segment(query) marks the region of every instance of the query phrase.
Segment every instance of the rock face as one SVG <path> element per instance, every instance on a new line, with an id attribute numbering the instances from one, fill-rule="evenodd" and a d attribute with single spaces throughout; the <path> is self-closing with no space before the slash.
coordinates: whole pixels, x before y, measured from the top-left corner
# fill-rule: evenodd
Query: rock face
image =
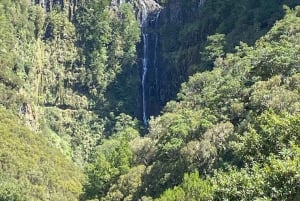
<path id="1" fill-rule="evenodd" d="M 146 7 L 147 10 L 147 18 L 148 16 L 150 21 L 151 21 L 151 17 L 153 18 L 158 11 L 162 9 L 162 8 L 156 1 L 152 0 L 127 0 L 126 2 L 130 3 L 133 5 L 135 12 L 136 17 L 140 22 L 141 26 L 142 24 L 142 18 L 143 12 Z"/>
<path id="2" fill-rule="evenodd" d="M 182 51 L 177 47 L 180 45 L 178 40 L 180 30 L 192 19 L 194 19 L 195 15 L 201 11 L 203 5 L 205 4 L 206 0 L 189 0 L 185 1 L 179 0 L 170 0 L 163 6 L 156 24 L 155 33 L 158 33 L 158 38 L 156 54 L 157 81 L 156 84 L 149 81 L 149 85 L 153 86 L 149 88 L 149 97 L 150 95 L 149 105 L 150 115 L 157 115 L 168 101 L 175 98 L 180 88 L 181 84 L 187 80 L 188 74 L 187 70 L 189 64 L 180 61 L 185 61 L 186 58 L 182 59 L 177 56 L 179 51 Z M 151 41 L 154 45 L 157 42 Z M 177 66 L 179 62 L 181 66 Z"/>
<path id="3" fill-rule="evenodd" d="M 182 82 L 186 81 L 188 76 L 185 64 L 179 70 L 174 68 L 173 62 L 176 58 L 164 55 L 165 51 L 173 51 L 165 48 L 165 44 L 169 43 L 169 46 L 176 46 L 176 40 L 174 40 L 173 34 L 178 34 L 178 32 L 184 25 L 188 19 L 192 17 L 194 13 L 198 12 L 204 4 L 206 0 L 191 0 L 184 2 L 181 0 L 169 0 L 163 7 L 153 0 L 128 0 L 134 6 L 136 18 L 139 19 L 142 31 L 141 36 L 141 42 L 138 46 L 138 63 L 140 70 L 141 89 L 140 104 L 141 111 L 140 116 L 146 125 L 150 117 L 159 114 L 165 103 L 176 96 Z M 161 30 L 167 27 L 176 27 L 180 28 L 172 30 L 173 33 L 168 33 Z M 145 15 L 147 15 L 147 19 L 145 20 Z"/>
<path id="4" fill-rule="evenodd" d="M 159 95 L 158 93 L 159 89 L 158 82 L 158 67 L 157 63 L 158 59 L 158 45 L 159 41 L 158 26 L 159 16 L 161 8 L 155 1 L 151 0 L 140 0 L 136 2 L 136 15 L 140 22 L 141 28 L 141 38 L 142 40 L 139 49 L 139 64 L 141 71 L 141 88 L 142 118 L 145 125 L 147 126 L 150 115 L 155 114 L 155 105 Z"/>
<path id="5" fill-rule="evenodd" d="M 145 5 L 147 9 L 149 14 L 150 14 L 157 11 L 157 10 L 161 9 L 161 7 L 156 1 L 152 0 L 137 0 L 136 3 L 136 4 L 141 10 L 142 11 L 144 5 Z"/>
<path id="6" fill-rule="evenodd" d="M 198 12 L 207 0 L 188 0 L 184 2 L 181 0 L 169 0 L 167 4 L 165 6 L 164 4 L 164 9 L 162 10 L 161 17 L 162 24 L 167 24 L 165 23 L 172 24 L 181 24 L 185 22 L 187 18 L 188 18 L 194 14 L 192 13 Z"/>
<path id="7" fill-rule="evenodd" d="M 141 29 L 141 41 L 138 45 L 138 58 L 137 62 L 140 70 L 140 92 L 139 101 L 140 105 L 138 107 L 140 111 L 139 117 L 143 120 L 144 124 L 147 125 L 149 120 L 150 116 L 158 114 L 161 108 L 160 100 L 159 79 L 160 79 L 159 72 L 160 74 L 159 65 L 159 49 L 160 44 L 159 39 L 159 24 L 160 14 L 162 7 L 156 1 L 152 0 L 111 0 L 111 8 L 116 11 L 120 5 L 124 3 L 130 3 L 134 8 L 136 18 L 139 21 Z"/>
<path id="8" fill-rule="evenodd" d="M 165 103 L 176 96 L 182 82 L 186 81 L 188 64 L 182 63 L 178 69 L 174 63 L 183 60 L 180 58 L 176 58 L 177 53 L 174 50 L 179 44 L 174 35 L 178 34 L 187 21 L 205 2 L 205 0 L 170 0 L 162 6 L 158 4 L 159 0 L 110 0 L 110 6 L 112 10 L 117 10 L 119 6 L 125 3 L 129 3 L 133 5 L 136 17 L 140 22 L 141 29 L 144 33 L 141 33 L 141 43 L 137 45 L 138 51 L 138 57 L 137 61 L 140 71 L 139 78 L 140 76 L 140 92 L 138 110 L 140 119 L 149 119 L 150 116 L 159 114 Z M 89 2 L 80 0 L 31 0 L 32 3 L 41 5 L 47 12 L 51 12 L 54 7 L 58 7 L 68 12 L 70 21 L 77 8 Z M 143 13 L 145 16 L 145 8 L 147 15 L 147 19 L 142 23 Z M 177 26 L 177 29 L 172 28 Z"/>
<path id="9" fill-rule="evenodd" d="M 30 104 L 24 102 L 20 107 L 19 110 L 19 115 L 25 122 L 28 128 L 30 128 L 32 131 L 36 131 L 37 129 L 36 116 L 32 109 Z"/>
<path id="10" fill-rule="evenodd" d="M 113 8 L 117 8 L 118 7 L 122 4 L 125 3 L 129 3 L 133 5 L 135 12 L 136 17 L 141 23 L 142 17 L 142 13 L 144 5 L 147 9 L 148 14 L 150 15 L 161 9 L 161 7 L 156 1 L 152 0 L 111 0 L 111 5 Z"/>

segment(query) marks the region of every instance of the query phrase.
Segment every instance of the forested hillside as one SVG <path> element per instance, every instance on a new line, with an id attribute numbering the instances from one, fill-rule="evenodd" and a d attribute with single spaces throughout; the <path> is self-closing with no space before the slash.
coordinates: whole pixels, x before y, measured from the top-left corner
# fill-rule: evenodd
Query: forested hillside
<path id="1" fill-rule="evenodd" d="M 293 0 L 272 1 L 176 0 L 163 1 L 141 0 L 119 1 L 101 0 L 79 1 L 54 0 L 36 1 L 21 0 L 17 1 L 1 0 L 0 5 L 0 191 L 0 201 L 51 200 L 113 201 L 122 200 L 163 201 L 208 200 L 280 200 L 295 201 L 300 199 L 300 22 L 300 2 Z M 149 115 L 157 115 L 143 124 L 143 107 L 147 107 Z M 145 65 L 148 61 L 149 65 L 145 72 Z M 148 84 L 142 87 L 142 80 Z"/>
<path id="2" fill-rule="evenodd" d="M 284 14 L 282 6 L 287 5 L 293 8 L 300 3 L 296 0 L 243 0 L 239 1 L 225 0 L 160 0 L 161 4 L 165 6 L 160 15 L 160 44 L 159 65 L 161 66 L 159 75 L 160 81 L 159 105 L 164 106 L 165 102 L 175 98 L 180 89 L 182 82 L 186 82 L 189 76 L 197 72 L 212 69 L 214 60 L 219 56 L 223 55 L 227 52 L 233 52 L 236 45 L 243 41 L 252 46 L 256 40 L 267 32 L 274 24 L 279 19 L 283 18 Z M 214 35 L 217 33 L 225 35 Z M 208 46 L 212 43 L 214 47 Z"/>
<path id="3" fill-rule="evenodd" d="M 82 192 L 82 187 L 85 177 L 82 170 L 77 167 L 58 150 L 57 150 L 50 145 L 44 137 L 30 131 L 24 124 L 24 123 L 9 111 L 1 107 L 0 110 L 0 162 L 1 166 L 0 179 L 0 201 L 17 201 L 40 200 L 59 200 L 63 201 L 72 200 L 78 200 L 78 199 Z"/>

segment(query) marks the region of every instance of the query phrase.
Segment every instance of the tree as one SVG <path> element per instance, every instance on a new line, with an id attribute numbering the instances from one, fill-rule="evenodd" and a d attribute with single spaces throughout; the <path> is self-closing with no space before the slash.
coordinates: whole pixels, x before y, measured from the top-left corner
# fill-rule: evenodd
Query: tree
<path id="1" fill-rule="evenodd" d="M 213 62 L 219 57 L 223 57 L 225 53 L 224 54 L 225 39 L 225 35 L 223 34 L 216 33 L 216 34 L 208 36 L 207 39 L 207 43 L 204 49 L 203 53 L 201 53 L 201 58 L 204 63 L 207 67 L 205 67 L 209 69 L 213 66 Z"/>
<path id="2" fill-rule="evenodd" d="M 186 174 L 184 175 L 184 179 L 182 183 L 178 186 L 177 186 L 172 189 L 168 189 L 163 193 L 159 199 L 155 199 L 158 201 L 180 201 L 184 200 L 197 201 L 205 201 L 212 200 L 212 194 L 214 189 L 212 185 L 209 181 L 200 178 L 198 172 L 194 172 L 196 173 Z"/>

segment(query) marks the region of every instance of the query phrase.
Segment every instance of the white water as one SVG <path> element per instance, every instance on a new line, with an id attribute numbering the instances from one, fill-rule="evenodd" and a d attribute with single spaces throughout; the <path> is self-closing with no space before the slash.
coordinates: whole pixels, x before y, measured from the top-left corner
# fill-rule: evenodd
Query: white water
<path id="1" fill-rule="evenodd" d="M 144 1 L 141 1 L 142 9 L 142 28 L 143 46 L 143 57 L 142 62 L 143 66 L 142 71 L 142 96 L 143 114 L 143 121 L 145 125 L 148 125 L 147 109 L 146 92 L 145 94 L 146 86 L 146 79 L 148 67 L 148 35 L 146 32 L 147 25 L 148 11 Z"/>
<path id="2" fill-rule="evenodd" d="M 152 30 L 158 28 L 158 20 L 160 13 L 161 8 L 155 1 L 151 0 L 140 0 L 141 15 L 140 15 L 142 34 L 143 53 L 142 62 L 142 95 L 143 121 L 146 126 L 148 126 L 149 117 L 148 104 L 148 98 L 146 93 L 149 88 L 147 85 L 147 72 L 153 73 L 149 69 L 153 64 L 154 75 L 155 87 L 158 93 L 158 66 L 157 64 L 158 56 L 157 54 L 159 42 L 159 37 L 158 33 L 148 33 L 149 29 L 148 24 Z M 149 53 L 150 48 L 154 52 Z M 155 16 L 151 15 L 155 13 Z"/>
<path id="3" fill-rule="evenodd" d="M 199 8 L 203 6 L 202 5 L 207 1 L 205 0 L 199 0 L 198 5 Z"/>
<path id="4" fill-rule="evenodd" d="M 143 107 L 143 121 L 146 126 L 148 124 L 147 111 L 146 112 L 147 107 L 146 94 L 145 96 L 146 86 L 146 79 L 148 67 L 148 34 L 144 33 L 143 34 L 143 41 L 144 45 L 143 50 L 144 57 L 143 58 L 143 64 L 142 81 L 142 89 Z"/>

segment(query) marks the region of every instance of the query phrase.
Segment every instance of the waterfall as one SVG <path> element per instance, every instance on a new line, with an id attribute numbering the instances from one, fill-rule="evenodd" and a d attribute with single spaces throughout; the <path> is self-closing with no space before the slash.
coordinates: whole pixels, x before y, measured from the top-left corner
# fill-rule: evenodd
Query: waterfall
<path id="1" fill-rule="evenodd" d="M 148 68 L 148 35 L 146 32 L 147 25 L 148 11 L 144 1 L 141 1 L 142 9 L 142 18 L 141 22 L 142 26 L 142 31 L 143 49 L 142 70 L 142 96 L 143 114 L 143 121 L 146 126 L 148 124 L 147 109 L 146 90 L 146 79 Z"/>
<path id="2" fill-rule="evenodd" d="M 203 6 L 202 5 L 207 1 L 205 0 L 199 0 L 198 5 L 199 8 Z"/>
<path id="3" fill-rule="evenodd" d="M 158 33 L 155 33 L 155 37 L 154 54 L 153 64 L 155 71 L 155 84 L 156 92 L 157 96 L 159 92 L 158 73 L 158 66 L 157 61 L 158 57 L 157 53 L 158 49 L 159 35 Z M 156 13 L 155 20 L 155 29 L 157 29 L 159 25 L 158 22 L 161 10 L 160 10 Z"/>
<path id="4" fill-rule="evenodd" d="M 140 10 L 140 15 L 142 43 L 141 54 L 142 52 L 141 63 L 141 72 L 142 103 L 142 115 L 143 123 L 147 126 L 148 124 L 149 116 L 154 113 L 152 109 L 153 107 L 153 97 L 157 96 L 158 92 L 158 57 L 157 53 L 158 49 L 159 39 L 159 35 L 155 31 L 158 27 L 158 20 L 160 13 L 161 8 L 155 1 L 151 0 L 139 0 Z M 152 89 L 156 89 L 154 94 Z"/>

